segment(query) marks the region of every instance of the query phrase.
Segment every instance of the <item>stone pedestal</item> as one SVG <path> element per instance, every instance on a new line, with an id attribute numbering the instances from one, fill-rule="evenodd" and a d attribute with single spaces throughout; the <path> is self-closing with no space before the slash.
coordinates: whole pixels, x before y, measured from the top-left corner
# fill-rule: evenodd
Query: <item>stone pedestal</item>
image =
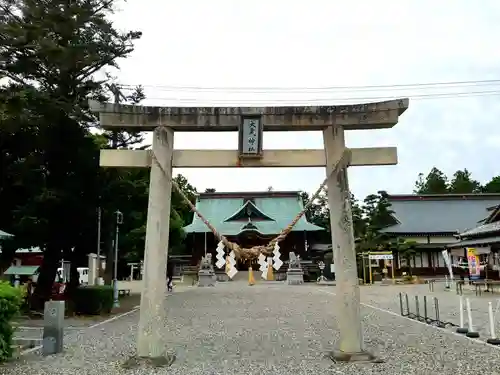
<path id="1" fill-rule="evenodd" d="M 215 278 L 216 280 L 215 272 L 212 271 L 214 270 L 206 269 L 200 269 L 198 273 L 198 286 L 200 287 L 211 286 L 215 286 Z"/>
<path id="2" fill-rule="evenodd" d="M 287 285 L 299 285 L 304 283 L 304 273 L 300 263 L 300 257 L 296 256 L 294 252 L 289 252 L 289 264 L 287 272 Z"/>
<path id="3" fill-rule="evenodd" d="M 289 268 L 287 271 L 287 284 L 290 285 L 299 285 L 304 283 L 304 273 L 302 269 L 300 268 Z"/>

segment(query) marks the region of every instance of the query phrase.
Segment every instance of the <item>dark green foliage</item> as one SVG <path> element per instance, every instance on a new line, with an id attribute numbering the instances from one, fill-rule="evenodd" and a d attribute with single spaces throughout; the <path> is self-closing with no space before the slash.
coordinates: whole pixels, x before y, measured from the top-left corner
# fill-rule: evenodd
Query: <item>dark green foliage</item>
<path id="1" fill-rule="evenodd" d="M 414 192 L 417 194 L 444 194 L 448 193 L 448 180 L 445 174 L 441 171 L 434 166 L 429 173 L 425 178 L 423 173 L 418 174 L 418 179 L 415 183 L 415 188 Z"/>
<path id="2" fill-rule="evenodd" d="M 453 175 L 451 180 L 441 171 L 434 166 L 425 178 L 423 173 L 419 174 L 418 179 L 415 183 L 414 193 L 423 195 L 428 194 L 460 194 L 483 193 L 500 193 L 500 176 L 493 177 L 489 182 L 482 186 L 480 182 L 473 179 L 469 170 L 465 168 L 462 170 L 457 170 Z"/>
<path id="3" fill-rule="evenodd" d="M 306 211 L 305 214 L 306 217 L 309 222 L 323 228 L 330 233 L 330 216 L 326 192 L 322 192 L 319 196 Z M 301 196 L 304 207 L 307 205 L 310 199 L 308 192 L 301 192 Z"/>
<path id="4" fill-rule="evenodd" d="M 97 315 L 111 312 L 113 305 L 114 298 L 113 293 L 113 287 L 106 285 L 104 286 L 85 286 L 77 288 L 73 298 L 75 311 L 77 314 L 88 315 Z"/>
<path id="5" fill-rule="evenodd" d="M 22 291 L 18 288 L 11 287 L 9 283 L 4 282 L 0 282 L 0 363 L 12 358 L 12 341 L 14 332 L 11 321 L 19 312 L 20 307 L 23 302 L 23 298 Z"/>
<path id="6" fill-rule="evenodd" d="M 77 266 L 86 264 L 88 251 L 96 251 L 97 209 L 102 208 L 102 254 L 109 254 L 114 230 L 114 212 L 119 209 L 124 215 L 124 222 L 121 229 L 119 270 L 126 268 L 126 262 L 138 262 L 143 256 L 149 183 L 149 171 L 136 169 L 100 169 L 99 164 L 99 148 L 131 148 L 144 141 L 140 133 L 120 132 L 91 132 L 92 128 L 98 128 L 97 118 L 88 109 L 88 99 L 109 100 L 137 104 L 146 97 L 141 86 L 122 94 L 116 79 L 109 74 L 94 74 L 116 71 L 118 60 L 128 57 L 141 35 L 139 31 L 124 31 L 116 29 L 111 19 L 117 2 L 113 0 L 84 0 L 62 1 L 7 0 L 0 3 L 0 77 L 8 77 L 0 85 L 0 200 L 0 229 L 16 235 L 0 258 L 0 272 L 10 264 L 16 248 L 37 246 L 44 250 L 44 259 L 34 299 L 40 301 L 33 306 L 40 308 L 49 296 L 57 267 L 62 257 Z M 170 232 L 171 246 L 182 252 L 183 228 L 193 215 L 177 193 L 173 193 Z M 193 200 L 195 191 L 183 176 L 179 176 L 175 179 Z M 67 296 L 71 297 L 74 287 L 67 287 Z M 108 258 L 109 270 L 113 270 L 112 263 Z"/>

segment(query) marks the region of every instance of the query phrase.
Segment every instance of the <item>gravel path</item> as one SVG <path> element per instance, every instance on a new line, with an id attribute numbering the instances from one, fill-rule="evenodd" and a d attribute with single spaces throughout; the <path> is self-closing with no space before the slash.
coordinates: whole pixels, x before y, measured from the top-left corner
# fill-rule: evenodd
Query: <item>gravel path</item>
<path id="1" fill-rule="evenodd" d="M 338 336 L 335 315 L 335 287 L 293 286 L 260 283 L 252 287 L 237 282 L 218 285 L 214 288 L 193 288 L 183 293 L 174 294 L 167 299 L 168 315 L 164 333 L 166 350 L 175 352 L 177 359 L 170 368 L 155 368 L 122 369 L 121 364 L 134 353 L 138 312 L 94 329 L 89 329 L 67 339 L 65 352 L 59 355 L 43 358 L 32 355 L 21 361 L 0 369 L 2 375 L 97 374 L 101 375 L 144 374 L 260 374 L 342 374 L 429 375 L 438 373 L 442 375 L 499 374 L 500 350 L 398 316 L 399 310 L 395 297 L 399 287 L 363 287 L 362 292 L 365 339 L 367 348 L 386 362 L 381 364 L 335 364 L 323 356 L 325 352 L 332 349 Z M 395 305 L 397 313 L 389 313 L 379 309 L 392 309 Z"/>
<path id="2" fill-rule="evenodd" d="M 400 292 L 408 295 L 411 312 L 415 313 L 415 296 L 419 295 L 420 307 L 420 314 L 423 315 L 423 296 L 427 296 L 429 316 L 433 318 L 435 317 L 433 300 L 435 296 L 439 300 L 440 321 L 450 322 L 459 325 L 460 321 L 459 316 L 459 297 L 454 290 L 446 291 L 443 284 L 436 284 L 434 292 L 430 292 L 427 285 L 390 286 L 388 287 L 374 286 L 361 288 L 363 301 L 371 305 L 390 310 L 399 314 L 400 310 L 399 299 L 398 295 Z M 474 332 L 480 332 L 480 339 L 484 341 L 490 337 L 488 314 L 488 302 L 492 302 L 493 312 L 498 307 L 499 310 L 496 316 L 495 323 L 497 336 L 500 332 L 500 294 L 483 293 L 483 296 L 475 296 L 474 291 L 464 291 L 463 301 L 465 308 L 465 299 L 470 298 Z M 464 313 L 465 326 L 467 326 L 467 315 L 465 310 Z M 449 331 L 455 331 L 457 327 L 450 327 Z"/>

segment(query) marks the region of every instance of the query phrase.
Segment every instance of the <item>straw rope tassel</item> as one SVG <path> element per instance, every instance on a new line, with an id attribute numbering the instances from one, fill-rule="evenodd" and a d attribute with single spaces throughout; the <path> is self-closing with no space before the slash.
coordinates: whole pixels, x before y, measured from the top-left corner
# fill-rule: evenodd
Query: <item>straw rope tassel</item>
<path id="1" fill-rule="evenodd" d="M 273 267 L 272 264 L 269 264 L 267 270 L 267 278 L 266 276 L 267 281 L 274 281 Z"/>
<path id="2" fill-rule="evenodd" d="M 249 271 L 248 282 L 249 286 L 251 286 L 255 285 L 255 278 L 254 278 L 252 266 L 251 267 L 250 265 L 248 273 Z"/>
<path id="3" fill-rule="evenodd" d="M 350 162 L 351 154 L 350 150 L 346 148 L 336 166 L 326 178 L 301 211 L 296 216 L 287 227 L 283 229 L 279 235 L 273 239 L 265 246 L 255 246 L 251 248 L 242 248 L 237 244 L 230 241 L 224 236 L 220 234 L 212 224 L 199 212 L 186 194 L 182 190 L 173 178 L 171 174 L 165 169 L 156 156 L 154 152 L 151 152 L 152 160 L 156 163 L 162 171 L 171 181 L 174 188 L 181 196 L 184 201 L 189 207 L 210 230 L 218 241 L 223 242 L 224 246 L 235 253 L 236 258 L 244 260 L 252 260 L 257 258 L 261 253 L 266 256 L 272 256 L 274 245 L 284 240 L 293 228 L 318 197 L 325 187 L 330 176 L 336 173 L 341 169 L 346 167 Z M 164 126 L 159 126 L 160 130 L 164 130 Z"/>
<path id="4" fill-rule="evenodd" d="M 229 274 L 230 268 L 231 268 L 230 264 L 230 260 L 229 260 L 230 258 L 228 254 L 226 257 L 225 273 L 228 274 Z"/>

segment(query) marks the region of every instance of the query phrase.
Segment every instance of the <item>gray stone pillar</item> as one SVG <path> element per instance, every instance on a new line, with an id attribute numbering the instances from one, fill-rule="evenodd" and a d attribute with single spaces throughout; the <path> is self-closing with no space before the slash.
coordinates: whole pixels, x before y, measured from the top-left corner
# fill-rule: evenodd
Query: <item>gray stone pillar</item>
<path id="1" fill-rule="evenodd" d="M 172 130 L 167 128 L 156 128 L 153 134 L 152 152 L 156 155 L 158 162 L 153 158 L 151 169 L 147 223 L 143 269 L 144 273 L 141 299 L 137 341 L 137 356 L 142 357 L 156 358 L 165 355 L 165 345 L 162 337 L 165 327 L 166 273 L 166 268 L 168 251 L 171 198 L 171 183 L 174 134 Z M 166 175 L 163 170 L 167 171 Z"/>
<path id="2" fill-rule="evenodd" d="M 64 301 L 49 301 L 45 303 L 44 310 L 44 324 L 42 348 L 42 355 L 49 355 L 62 352 L 63 348 L 64 325 L 65 307 Z"/>
<path id="3" fill-rule="evenodd" d="M 333 306 L 337 309 L 338 327 L 340 335 L 338 352 L 333 352 L 336 360 L 369 360 L 372 356 L 364 354 L 363 341 L 363 333 L 360 312 L 360 294 L 357 273 L 355 248 L 347 173 L 347 165 L 329 177 L 327 184 L 333 251 L 336 275 L 336 294 L 337 303 Z M 339 126 L 331 126 L 323 131 L 327 169 L 327 175 L 334 169 L 342 157 L 345 147 L 344 130 Z"/>
<path id="4" fill-rule="evenodd" d="M 90 286 L 95 285 L 98 275 L 98 263 L 97 254 L 91 253 L 89 254 L 88 255 L 88 269 L 89 267 L 88 276 L 88 285 Z"/>

